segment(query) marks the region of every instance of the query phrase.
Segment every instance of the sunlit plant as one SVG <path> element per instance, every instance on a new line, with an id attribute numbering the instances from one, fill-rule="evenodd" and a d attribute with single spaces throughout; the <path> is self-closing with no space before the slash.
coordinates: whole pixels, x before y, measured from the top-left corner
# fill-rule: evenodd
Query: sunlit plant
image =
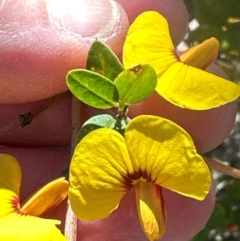
<path id="1" fill-rule="evenodd" d="M 150 64 L 155 70 L 157 74 L 158 80 L 156 91 L 167 100 L 175 105 L 185 108 L 196 110 L 204 110 L 214 108 L 236 100 L 240 94 L 240 87 L 239 85 L 210 73 L 203 70 L 216 59 L 219 48 L 219 43 L 215 38 L 211 38 L 200 44 L 189 49 L 181 55 L 179 55 L 173 45 L 170 35 L 166 19 L 157 12 L 145 12 L 138 16 L 130 28 L 124 44 L 123 55 L 123 62 L 125 67 L 130 68 L 138 64 Z"/>
<path id="2" fill-rule="evenodd" d="M 161 187 L 167 188 L 187 197 L 203 201 L 210 189 L 211 179 L 207 164 L 212 162 L 200 156 L 197 152 L 190 135 L 182 128 L 170 120 L 150 115 L 141 115 L 131 120 L 128 117 L 128 109 L 131 105 L 141 103 L 151 96 L 155 91 L 168 101 L 177 106 L 184 108 L 201 111 L 219 107 L 235 100 L 239 97 L 240 91 L 239 85 L 204 71 L 207 66 L 216 59 L 219 45 L 216 39 L 212 38 L 180 55 L 175 50 L 170 37 L 167 23 L 163 16 L 155 12 L 145 12 L 138 17 L 130 27 L 123 49 L 123 65 L 106 45 L 97 40 L 92 45 L 89 51 L 86 68 L 71 70 L 67 76 L 67 84 L 72 93 L 80 100 L 90 106 L 101 109 L 113 108 L 113 115 L 104 114 L 92 117 L 83 126 L 78 135 L 75 148 L 70 167 L 70 182 L 69 197 L 73 210 L 78 218 L 86 221 L 107 218 L 118 206 L 120 201 L 129 189 L 134 188 L 139 218 L 142 228 L 149 240 L 155 240 L 163 237 L 167 223 L 167 216 L 161 191 Z"/>
<path id="3" fill-rule="evenodd" d="M 180 127 L 169 120 L 153 116 L 146 116 L 142 115 L 133 119 L 127 126 L 123 137 L 120 133 L 110 128 L 101 128 L 94 131 L 84 137 L 76 147 L 71 163 L 69 199 L 73 209 L 79 219 L 87 221 L 106 218 L 118 207 L 120 201 L 131 188 L 134 188 L 136 197 L 137 209 L 142 228 L 149 240 L 155 240 L 161 238 L 164 234 L 166 228 L 167 214 L 161 187 L 167 188 L 180 194 L 198 200 L 204 200 L 210 189 L 211 183 L 211 177 L 208 167 L 201 156 L 197 154 L 193 143 L 190 136 Z"/>
<path id="4" fill-rule="evenodd" d="M 162 192 L 163 187 L 179 194 L 200 201 L 204 200 L 210 191 L 211 181 L 209 166 L 215 166 L 215 162 L 199 154 L 190 134 L 180 126 L 168 119 L 152 115 L 139 115 L 131 120 L 128 116 L 128 111 L 131 106 L 145 101 L 156 92 L 170 103 L 183 109 L 202 111 L 216 108 L 236 100 L 240 93 L 240 86 L 234 83 L 204 71 L 207 66 L 216 59 L 219 45 L 216 39 L 212 38 L 192 48 L 180 55 L 175 50 L 170 37 L 167 22 L 159 13 L 150 11 L 140 15 L 130 27 L 123 49 L 123 64 L 105 44 L 97 40 L 93 42 L 88 55 L 86 69 L 73 69 L 67 75 L 67 84 L 70 90 L 79 100 L 92 107 L 100 109 L 111 109 L 113 114 L 106 114 L 94 116 L 85 122 L 80 130 L 76 139 L 76 146 L 71 160 L 69 180 L 71 188 L 63 177 L 48 184 L 20 205 L 19 192 L 21 181 L 21 170 L 16 158 L 6 154 L 0 154 L 0 226 L 2 231 L 0 235 L 0 240 L 67 240 L 55 226 L 61 223 L 57 220 L 50 220 L 39 218 L 45 211 L 58 205 L 68 194 L 71 205 L 76 216 L 83 221 L 87 221 L 108 218 L 113 211 L 117 209 L 121 201 L 130 189 L 134 189 L 138 216 L 143 231 L 149 240 L 156 240 L 162 238 L 167 226 L 167 213 Z M 31 232 L 26 231 L 31 227 Z"/>

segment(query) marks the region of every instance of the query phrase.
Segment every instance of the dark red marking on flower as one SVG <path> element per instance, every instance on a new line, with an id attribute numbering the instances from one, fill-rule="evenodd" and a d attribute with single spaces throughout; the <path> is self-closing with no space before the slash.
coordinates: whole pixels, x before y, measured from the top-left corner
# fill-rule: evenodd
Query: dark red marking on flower
<path id="1" fill-rule="evenodd" d="M 174 57 L 175 57 L 177 61 L 181 61 L 181 60 L 178 54 L 175 49 L 171 51 L 173 52 L 172 53 Z"/>
<path id="2" fill-rule="evenodd" d="M 132 179 L 128 176 L 122 176 L 124 180 L 123 182 L 124 186 L 124 188 L 129 189 L 133 186 L 132 183 Z"/>
<path id="3" fill-rule="evenodd" d="M 24 213 L 21 212 L 19 202 L 20 204 L 19 199 L 16 195 L 11 201 L 11 204 L 13 209 L 15 213 L 23 215 L 22 214 Z"/>
<path id="4" fill-rule="evenodd" d="M 143 179 L 147 181 L 147 182 L 151 182 L 153 183 L 156 181 L 152 179 L 151 174 L 150 174 L 145 170 L 147 169 L 142 170 L 142 169 L 137 170 L 139 171 L 135 171 L 132 173 L 127 173 L 127 175 L 125 176 L 123 176 L 124 182 L 123 181 L 124 187 L 126 187 L 128 189 L 132 187 L 133 185 L 133 181 L 137 180 L 142 178 Z"/>
<path id="5" fill-rule="evenodd" d="M 155 184 L 156 193 L 159 198 L 161 201 L 161 205 L 162 215 L 164 219 L 165 223 L 166 221 L 166 211 L 164 203 L 164 201 L 162 193 L 162 188 L 160 186 L 156 185 Z"/>

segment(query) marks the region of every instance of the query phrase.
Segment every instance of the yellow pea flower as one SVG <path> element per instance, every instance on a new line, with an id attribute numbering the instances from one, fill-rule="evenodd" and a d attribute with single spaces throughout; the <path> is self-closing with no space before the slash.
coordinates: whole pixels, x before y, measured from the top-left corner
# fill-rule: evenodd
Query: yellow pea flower
<path id="1" fill-rule="evenodd" d="M 22 208 L 20 206 L 19 194 L 21 183 L 21 169 L 19 163 L 13 156 L 6 154 L 0 154 L 0 231 L 0 241 L 65 241 L 67 240 L 61 233 L 59 229 L 55 226 L 60 224 L 60 220 L 53 220 L 36 217 L 42 214 L 47 210 L 60 203 L 67 195 L 69 184 L 64 178 L 60 178 L 48 184 L 30 197 Z M 40 202 L 44 199 L 44 202 Z"/>
<path id="2" fill-rule="evenodd" d="M 77 146 L 73 155 L 70 167 L 70 178 L 69 199 L 74 212 L 79 219 L 86 221 L 107 218 L 113 210 L 117 209 L 120 201 L 126 194 L 131 187 L 135 189 L 137 208 L 141 225 L 145 233 L 149 240 L 155 240 L 161 238 L 165 232 L 167 213 L 165 210 L 164 201 L 162 194 L 162 187 L 169 189 L 185 196 L 199 200 L 203 200 L 209 192 L 211 181 L 210 171 L 201 156 L 197 154 L 192 140 L 188 133 L 171 121 L 160 117 L 143 115 L 135 118 L 129 123 L 125 131 L 124 137 L 115 130 L 107 128 L 101 128 L 93 131 L 84 137 Z"/>
<path id="3" fill-rule="evenodd" d="M 218 41 L 214 38 L 210 38 L 199 45 L 192 47 L 179 57 L 174 47 L 169 32 L 168 23 L 164 17 L 158 13 L 150 10 L 139 15 L 130 27 L 124 44 L 123 53 L 123 62 L 125 68 L 131 68 L 140 64 L 150 64 L 156 71 L 158 78 L 158 82 L 156 90 L 160 95 L 170 102 L 180 107 L 196 110 L 204 110 L 214 108 L 236 100 L 240 94 L 240 85 L 234 83 L 203 70 L 205 68 L 216 59 L 218 53 L 219 45 Z"/>

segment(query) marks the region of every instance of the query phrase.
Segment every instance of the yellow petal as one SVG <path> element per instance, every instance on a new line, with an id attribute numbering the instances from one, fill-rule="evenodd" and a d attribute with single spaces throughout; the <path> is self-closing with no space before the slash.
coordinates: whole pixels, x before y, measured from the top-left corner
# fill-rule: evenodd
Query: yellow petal
<path id="1" fill-rule="evenodd" d="M 156 240 L 161 238 L 165 232 L 166 228 L 166 216 L 164 204 L 160 187 L 152 183 L 143 181 L 139 181 L 134 187 L 135 189 L 137 208 L 140 221 L 142 228 L 149 240 Z"/>
<path id="2" fill-rule="evenodd" d="M 40 216 L 44 213 L 60 204 L 67 196 L 68 192 L 69 184 L 67 180 L 66 181 L 64 177 L 59 177 L 61 178 L 56 179 L 39 189 L 32 195 L 26 200 L 24 202 L 22 205 L 21 210 L 22 213 L 35 216 Z"/>
<path id="3" fill-rule="evenodd" d="M 82 140 L 76 147 L 70 166 L 70 179 L 69 199 L 74 212 L 79 219 L 86 220 L 91 220 L 105 218 L 109 216 L 112 211 L 118 207 L 119 202 L 128 190 L 124 184 L 125 180 L 124 178 L 128 172 L 133 172 L 131 162 L 126 147 L 124 138 L 117 132 L 111 129 L 103 128 L 93 131 L 82 139 Z"/>
<path id="4" fill-rule="evenodd" d="M 65 241 L 66 239 L 56 227 L 55 225 L 60 224 L 60 221 L 54 220 L 47 220 L 29 216 L 21 214 L 19 203 L 19 199 L 17 195 L 19 192 L 21 177 L 21 170 L 19 165 L 16 159 L 10 155 L 4 154 L 0 154 L 0 231 L 0 241 L 7 241 L 11 240 L 18 241 L 36 241 L 40 240 L 49 241 Z"/>
<path id="5" fill-rule="evenodd" d="M 206 164 L 200 155 L 197 154 L 195 147 L 191 138 L 187 132 L 177 125 L 169 120 L 154 116 L 143 115 L 135 118 L 128 125 L 125 132 L 125 137 L 130 157 L 132 161 L 134 170 L 136 170 L 147 180 L 186 196 L 201 200 L 205 198 L 209 191 L 211 183 L 211 178 L 209 170 Z"/>
<path id="6" fill-rule="evenodd" d="M 12 213 L 3 218 L 0 219 L 0 241 L 11 241 L 9 240 L 19 241 L 68 241 L 61 233 L 59 229 L 57 229 L 55 225 L 61 224 L 56 220 L 48 220 L 30 216 L 29 215 L 25 215 Z"/>
<path id="7" fill-rule="evenodd" d="M 19 192 L 21 184 L 21 169 L 19 164 L 17 160 L 12 156 L 4 153 L 0 153 L 0 188 L 5 188 L 9 189 L 15 193 L 17 195 L 19 195 Z"/>
<path id="8" fill-rule="evenodd" d="M 158 93 L 170 102 L 178 106 L 185 108 L 197 110 L 204 110 L 209 109 L 220 106 L 233 101 L 239 97 L 240 93 L 240 85 L 199 69 L 191 66 L 186 65 L 180 62 L 174 64 L 170 67 L 165 72 L 159 80 L 156 90 Z"/>
<path id="9" fill-rule="evenodd" d="M 192 47 L 186 51 L 182 54 L 180 56 L 181 61 L 188 65 L 190 65 L 197 68 L 204 69 L 210 65 L 211 63 L 215 61 L 218 55 L 219 47 L 219 43 L 216 38 L 211 38 L 206 40 L 202 43 Z"/>
<path id="10" fill-rule="evenodd" d="M 140 64 L 148 64 L 152 66 L 155 70 L 159 77 L 169 66 L 178 61 L 178 57 L 175 51 L 169 32 L 168 24 L 166 20 L 163 16 L 156 12 L 152 11 L 148 11 L 141 14 L 135 20 L 130 27 L 124 44 L 123 51 L 123 59 L 124 67 L 128 69 L 136 66 Z"/>

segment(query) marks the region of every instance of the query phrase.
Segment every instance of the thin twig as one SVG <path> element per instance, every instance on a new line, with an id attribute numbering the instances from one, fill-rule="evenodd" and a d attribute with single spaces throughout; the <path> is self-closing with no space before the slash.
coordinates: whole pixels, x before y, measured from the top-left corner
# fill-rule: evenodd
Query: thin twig
<path id="1" fill-rule="evenodd" d="M 22 122 L 21 119 L 18 118 L 18 119 L 10 123 L 6 126 L 0 129 L 0 137 L 3 136 L 12 130 L 13 130 L 21 126 Z"/>
<path id="2" fill-rule="evenodd" d="M 51 106 L 57 102 L 65 96 L 70 91 L 66 91 L 51 97 L 47 99 L 39 106 L 30 112 L 24 114 L 20 114 L 16 120 L 10 123 L 6 126 L 0 129 L 0 137 L 17 128 L 21 126 L 21 127 L 25 127 L 25 126 L 30 124 L 35 117 L 36 117 Z"/>
<path id="3" fill-rule="evenodd" d="M 71 154 L 73 154 L 75 147 L 76 139 L 78 132 L 80 129 L 81 108 L 81 104 L 79 100 L 77 100 L 73 95 L 72 100 L 72 126 L 71 145 Z M 68 200 L 68 204 L 67 211 L 65 225 L 65 229 L 64 233 L 68 240 L 69 241 L 76 241 L 77 239 L 77 219 L 73 212 L 69 202 Z"/>
<path id="4" fill-rule="evenodd" d="M 54 104 L 60 100 L 70 92 L 68 91 L 66 91 L 51 97 L 47 99 L 37 108 L 30 112 L 28 117 L 23 121 L 22 126 L 23 127 L 31 123 L 34 118 L 47 109 Z M 25 113 L 24 117 L 26 115 Z"/>
<path id="5" fill-rule="evenodd" d="M 209 167 L 210 168 L 222 173 L 233 177 L 236 178 L 240 179 L 240 170 L 224 164 L 212 159 L 207 157 L 203 157 Z"/>

